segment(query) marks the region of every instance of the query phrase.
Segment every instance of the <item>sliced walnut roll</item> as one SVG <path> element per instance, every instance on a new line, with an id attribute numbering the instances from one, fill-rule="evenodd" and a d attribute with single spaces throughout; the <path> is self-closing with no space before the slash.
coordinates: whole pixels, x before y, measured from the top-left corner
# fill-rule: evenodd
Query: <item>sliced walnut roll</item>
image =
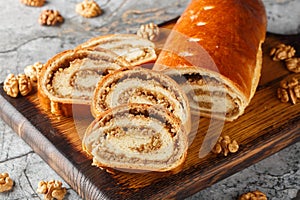
<path id="1" fill-rule="evenodd" d="M 178 84 L 171 78 L 159 72 L 144 68 L 139 67 L 129 68 L 126 67 L 116 71 L 107 76 L 100 81 L 99 81 L 94 93 L 91 106 L 91 112 L 96 117 L 104 111 L 116 106 L 129 103 L 137 103 L 156 104 L 161 106 L 173 113 L 181 120 L 187 131 L 189 134 L 191 127 L 190 109 L 187 97 Z"/>
<path id="2" fill-rule="evenodd" d="M 134 34 L 111 34 L 102 36 L 94 37 L 80 45 L 76 48 L 87 48 L 85 47 L 99 48 L 97 47 L 108 49 L 123 57 L 127 61 L 132 65 L 136 66 L 144 64 L 155 61 L 157 57 L 155 50 L 155 44 L 148 40 L 138 36 Z"/>
<path id="3" fill-rule="evenodd" d="M 68 116 L 72 116 L 72 105 L 90 105 L 93 93 L 98 81 L 105 76 L 115 70 L 125 66 L 129 66 L 130 64 L 114 53 L 108 50 L 102 49 L 92 50 L 94 49 L 80 49 L 76 50 L 67 50 L 60 53 L 49 59 L 42 69 L 38 83 L 38 94 L 40 102 L 44 108 L 48 109 L 54 114 Z"/>
<path id="4" fill-rule="evenodd" d="M 156 106 L 147 104 L 126 104 L 106 111 L 93 121 L 87 129 L 84 137 L 82 143 L 83 148 L 87 153 L 93 157 L 93 165 L 103 168 L 109 168 L 141 170 L 160 171 L 160 172 L 172 170 L 181 166 L 185 160 L 188 146 L 187 139 L 187 135 L 184 128 L 179 120 L 173 114 L 168 111 Z"/>

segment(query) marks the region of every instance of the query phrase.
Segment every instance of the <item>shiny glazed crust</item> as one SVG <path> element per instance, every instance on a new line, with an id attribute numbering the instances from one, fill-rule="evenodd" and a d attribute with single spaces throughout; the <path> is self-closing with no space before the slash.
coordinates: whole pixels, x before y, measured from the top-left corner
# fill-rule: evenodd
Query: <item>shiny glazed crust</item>
<path id="1" fill-rule="evenodd" d="M 178 169 L 182 165 L 186 158 L 188 146 L 186 134 L 184 128 L 178 119 L 173 114 L 154 105 L 142 104 L 128 104 L 112 108 L 104 112 L 92 122 L 86 131 L 82 143 L 83 149 L 93 157 L 93 165 L 103 168 L 111 168 L 137 170 L 146 170 L 162 172 Z"/>
<path id="2" fill-rule="evenodd" d="M 181 68 L 189 68 L 195 73 L 217 79 L 223 84 L 225 88 L 229 88 L 231 94 L 237 97 L 240 102 L 238 106 L 239 111 L 233 116 L 226 116 L 225 118 L 231 121 L 237 118 L 241 115 L 255 93 L 261 73 L 262 56 L 261 46 L 265 39 L 266 29 L 266 15 L 264 6 L 261 0 L 246 0 L 242 1 L 236 0 L 192 0 L 182 15 L 177 22 L 168 38 L 166 43 L 155 64 L 153 70 L 164 70 L 168 68 L 178 69 Z M 179 72 L 184 71 L 184 73 L 189 70 L 179 70 Z M 210 114 L 204 114 L 206 117 Z"/>

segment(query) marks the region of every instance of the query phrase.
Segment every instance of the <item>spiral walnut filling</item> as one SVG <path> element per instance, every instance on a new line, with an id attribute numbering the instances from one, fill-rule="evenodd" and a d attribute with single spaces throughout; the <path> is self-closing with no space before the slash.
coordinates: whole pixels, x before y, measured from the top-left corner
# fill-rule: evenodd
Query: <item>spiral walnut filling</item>
<path id="1" fill-rule="evenodd" d="M 108 49 L 112 51 L 118 55 L 122 57 L 128 62 L 135 66 L 146 63 L 152 61 L 156 59 L 155 44 L 150 41 L 146 39 L 139 37 L 134 34 L 116 34 L 105 37 L 97 37 L 90 40 L 80 45 L 79 47 L 88 47 L 99 48 L 97 47 Z"/>
<path id="2" fill-rule="evenodd" d="M 135 87 L 137 88 L 131 88 L 123 92 L 119 97 L 117 101 L 119 105 L 128 103 L 140 103 L 142 102 L 152 104 L 158 104 L 163 106 L 172 113 L 174 110 L 173 106 L 165 96 L 160 93 L 145 89 L 146 88 L 139 87 Z"/>
<path id="3" fill-rule="evenodd" d="M 38 94 L 39 99 L 43 108 L 50 110 L 52 114 L 67 116 L 72 116 L 74 108 L 80 105 L 80 108 L 90 105 L 94 90 L 99 80 L 111 72 L 121 68 L 130 66 L 129 63 L 111 51 L 98 48 L 97 50 L 93 49 L 81 49 L 67 50 L 59 53 L 50 59 L 44 64 L 39 77 L 38 86 L 39 87 Z"/>
<path id="4" fill-rule="evenodd" d="M 220 81 L 216 78 L 203 75 L 201 75 L 198 73 L 188 73 L 190 74 L 176 75 L 171 75 L 172 78 L 181 85 L 181 86 L 186 93 L 190 102 L 190 105 L 193 111 L 206 113 L 208 114 L 213 113 L 217 113 L 221 115 L 225 115 L 227 117 L 232 117 L 239 114 L 239 107 L 241 104 L 241 100 L 236 96 L 231 96 L 233 93 L 231 89 L 224 83 Z"/>
<path id="5" fill-rule="evenodd" d="M 110 108 L 129 103 L 140 103 L 154 105 L 158 105 L 175 114 L 184 123 L 189 133 L 190 127 L 190 113 L 187 98 L 185 94 L 176 83 L 171 78 L 160 73 L 154 72 L 150 70 L 139 68 L 134 68 L 134 69 L 116 72 L 98 84 L 99 86 L 95 91 L 92 106 L 92 110 L 96 117 L 96 115 Z"/>
<path id="6" fill-rule="evenodd" d="M 163 169 L 177 162 L 183 158 L 187 149 L 186 144 L 186 136 L 178 124 L 171 122 L 167 113 L 157 113 L 153 110 L 141 109 L 142 107 L 140 103 L 138 108 L 129 108 L 125 106 L 119 111 L 112 111 L 93 123 L 86 134 L 83 143 L 85 150 L 93 155 L 94 159 L 94 164 L 99 165 L 103 164 L 118 167 L 130 164 L 130 168 L 140 168 L 147 169 L 147 164 L 155 165 L 156 168 Z M 157 107 L 157 112 L 161 112 Z M 147 108 L 149 105 L 143 105 Z"/>
<path id="7" fill-rule="evenodd" d="M 81 60 L 75 60 L 71 62 L 69 67 L 64 69 L 60 68 L 54 75 L 52 81 L 52 91 L 51 89 L 53 95 L 57 95 L 60 97 L 65 97 L 80 98 L 91 99 L 91 94 L 94 90 L 97 83 L 103 76 L 117 68 L 119 67 L 113 65 L 109 68 L 105 67 L 106 68 L 100 68 L 105 64 L 101 61 L 95 60 L 91 60 L 86 58 Z M 87 67 L 81 67 L 83 66 L 89 66 Z"/>

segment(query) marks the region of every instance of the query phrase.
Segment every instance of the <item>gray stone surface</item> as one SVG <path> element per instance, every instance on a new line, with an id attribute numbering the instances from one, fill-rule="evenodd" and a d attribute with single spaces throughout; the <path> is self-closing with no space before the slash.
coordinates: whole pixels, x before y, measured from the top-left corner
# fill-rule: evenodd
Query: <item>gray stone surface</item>
<path id="1" fill-rule="evenodd" d="M 97 1 L 104 11 L 104 15 L 93 19 L 85 19 L 73 12 L 76 4 L 82 0 L 71 0 L 67 1 L 51 0 L 44 6 L 40 8 L 26 7 L 18 1 L 0 1 L 0 73 L 0 82 L 2 82 L 9 73 L 22 73 L 25 66 L 39 61 L 44 62 L 60 51 L 72 48 L 78 44 L 93 36 L 111 33 L 131 33 L 136 31 L 140 24 L 151 22 L 160 23 L 178 16 L 186 6 L 188 0 L 146 0 L 142 1 L 128 0 L 115 0 Z M 208 200 L 237 199 L 238 195 L 251 190 L 258 189 L 266 193 L 271 200 L 279 200 L 300 199 L 300 143 L 297 143 L 266 159 L 188 198 L 186 200 L 194 200 L 199 199 Z M 49 180 L 54 179 L 62 181 L 68 190 L 67 199 L 74 200 L 81 199 L 74 190 L 73 190 L 7 125 L 0 118 L 0 172 L 8 172 L 15 182 L 13 191 L 6 193 L 0 193 L 0 200 L 35 199 L 42 199 L 42 196 L 36 193 L 37 185 L 40 180 Z M 40 26 L 37 21 L 40 12 L 45 9 L 58 9 L 65 18 L 65 22 L 60 27 L 48 27 Z M 274 2 L 279 4 L 283 2 Z"/>
<path id="2" fill-rule="evenodd" d="M 300 33 L 300 1 L 298 0 L 262 0 L 265 4 L 267 14 L 268 18 L 268 31 L 279 34 L 295 34 Z"/>

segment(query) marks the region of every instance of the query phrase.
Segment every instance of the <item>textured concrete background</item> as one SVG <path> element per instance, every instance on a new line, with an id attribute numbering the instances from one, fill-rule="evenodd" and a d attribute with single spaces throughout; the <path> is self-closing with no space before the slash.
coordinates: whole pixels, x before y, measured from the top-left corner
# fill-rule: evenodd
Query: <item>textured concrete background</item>
<path id="1" fill-rule="evenodd" d="M 22 73 L 25 66 L 32 64 L 38 61 L 43 62 L 62 50 L 73 48 L 78 44 L 93 36 L 111 33 L 135 33 L 140 24 L 151 22 L 160 23 L 178 16 L 183 10 L 187 4 L 188 0 L 145 0 L 141 1 L 133 0 L 111 0 L 97 1 L 105 12 L 102 16 L 92 19 L 85 19 L 75 13 L 75 5 L 82 0 L 71 0 L 67 1 L 57 0 L 48 1 L 45 6 L 38 8 L 24 6 L 17 0 L 12 1 L 0 1 L 0 9 L 0 82 L 2 82 L 9 73 Z M 187 199 L 192 200 L 198 199 L 209 200 L 236 199 L 242 193 L 257 189 L 267 194 L 269 199 L 278 200 L 300 199 L 300 143 L 297 143 L 266 159 L 202 191 Z M 36 191 L 39 180 L 49 180 L 54 179 L 63 181 L 21 138 L 7 125 L 0 118 L 0 173 L 7 171 L 15 182 L 13 191 L 0 194 L 0 199 L 14 200 L 21 199 L 43 199 Z M 268 31 L 287 34 L 299 32 L 299 4 L 300 0 L 265 0 L 269 20 Z M 66 20 L 60 27 L 45 27 L 38 24 L 38 16 L 43 9 L 58 9 Z M 64 182 L 63 183 L 68 189 L 68 193 L 65 199 L 73 200 L 82 199 Z M 293 12 L 287 12 L 288 8 Z M 284 28 L 280 25 L 284 24 Z"/>

